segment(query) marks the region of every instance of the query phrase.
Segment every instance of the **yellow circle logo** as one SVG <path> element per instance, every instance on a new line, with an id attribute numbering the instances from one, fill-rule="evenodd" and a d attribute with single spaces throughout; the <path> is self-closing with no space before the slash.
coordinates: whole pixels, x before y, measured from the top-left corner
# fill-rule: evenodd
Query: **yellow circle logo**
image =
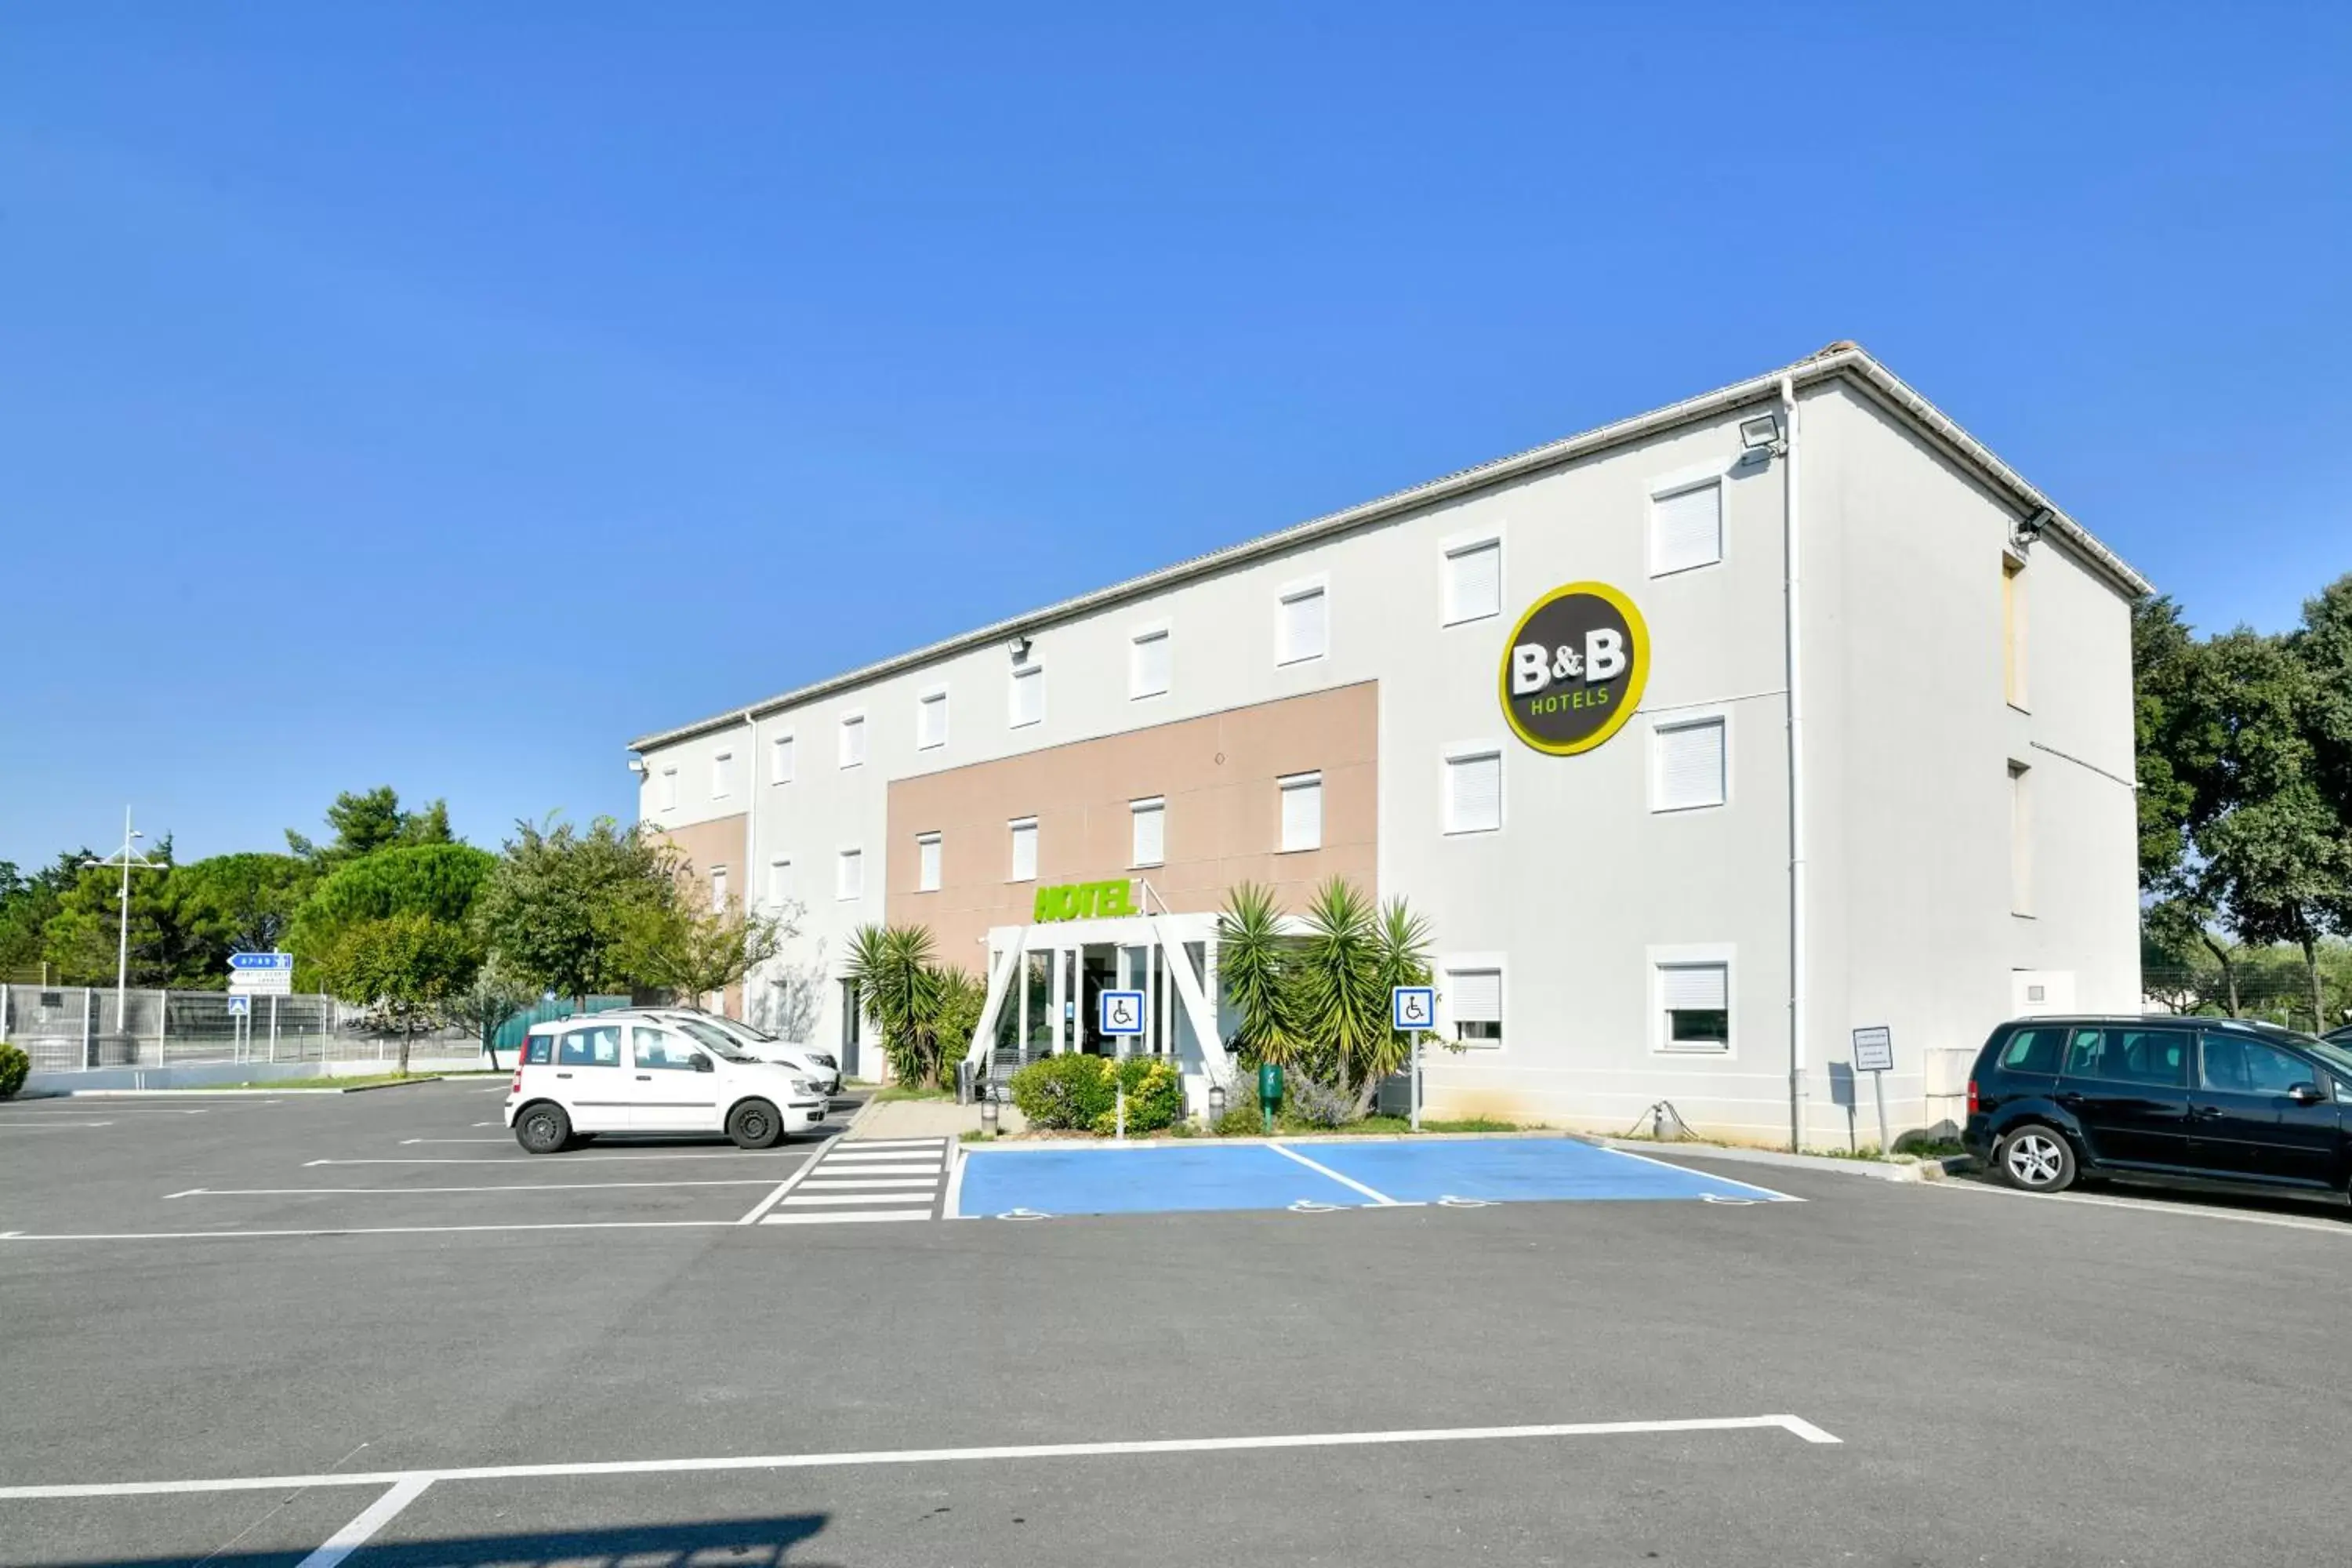
<path id="1" fill-rule="evenodd" d="M 1622 592 L 1601 583 L 1584 582 L 1559 587 L 1540 599 L 1523 615 L 1506 646 L 1499 676 L 1499 695 L 1511 729 L 1530 747 L 1553 755 L 1571 755 L 1597 748 L 1622 727 L 1637 706 L 1646 682 L 1650 653 L 1646 626 L 1634 604 Z"/>

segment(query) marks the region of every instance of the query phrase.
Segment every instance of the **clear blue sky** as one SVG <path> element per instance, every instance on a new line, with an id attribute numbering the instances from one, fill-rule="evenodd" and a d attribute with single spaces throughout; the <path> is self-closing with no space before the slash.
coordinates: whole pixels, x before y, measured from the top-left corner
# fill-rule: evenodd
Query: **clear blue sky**
<path id="1" fill-rule="evenodd" d="M 35 863 L 69 844 L 109 845 L 126 799 L 187 855 L 275 846 L 345 786 L 447 796 L 460 831 L 490 846 L 518 814 L 627 812 L 629 737 L 1859 338 L 2182 601 L 2201 626 L 2288 625 L 2303 595 L 2351 566 L 2352 6 L 1549 6 L 1130 7 L 27 3 L 7 8 L 0 79 L 0 857 Z"/>

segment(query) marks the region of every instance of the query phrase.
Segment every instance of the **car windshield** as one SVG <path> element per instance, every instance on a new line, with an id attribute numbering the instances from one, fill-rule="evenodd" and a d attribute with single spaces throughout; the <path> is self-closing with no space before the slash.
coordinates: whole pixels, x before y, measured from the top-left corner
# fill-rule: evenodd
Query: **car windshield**
<path id="1" fill-rule="evenodd" d="M 2300 1042 L 2304 1047 L 2348 1080 L 2352 1080 L 2352 1044 L 2326 1039 L 2305 1039 Z"/>
<path id="2" fill-rule="evenodd" d="M 675 1021 L 677 1026 L 682 1029 L 698 1043 L 724 1059 L 740 1062 L 753 1061 L 757 1059 L 742 1050 L 739 1044 L 724 1030 L 704 1021 L 680 1019 Z"/>

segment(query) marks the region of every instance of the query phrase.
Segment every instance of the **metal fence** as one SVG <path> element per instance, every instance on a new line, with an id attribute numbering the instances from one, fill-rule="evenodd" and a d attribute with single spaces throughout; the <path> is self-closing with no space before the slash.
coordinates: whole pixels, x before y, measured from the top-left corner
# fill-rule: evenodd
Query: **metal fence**
<path id="1" fill-rule="evenodd" d="M 397 1043 L 367 1033 L 356 1010 L 322 994 L 251 997 L 249 1016 L 232 1016 L 227 992 L 131 989 L 119 999 L 113 988 L 0 984 L 0 1041 L 24 1048 L 35 1071 L 229 1061 L 283 1062 L 375 1059 L 397 1055 Z M 467 1054 L 479 1047 L 470 1036 L 459 1033 L 418 1037 L 418 1054 L 446 1054 L 450 1045 Z"/>

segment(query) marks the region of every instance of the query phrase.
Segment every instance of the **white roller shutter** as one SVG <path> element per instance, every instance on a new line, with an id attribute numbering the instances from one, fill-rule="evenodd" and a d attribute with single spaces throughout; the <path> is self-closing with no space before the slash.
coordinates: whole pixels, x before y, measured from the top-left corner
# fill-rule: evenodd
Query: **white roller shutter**
<path id="1" fill-rule="evenodd" d="M 919 749 L 932 749 L 945 745 L 948 730 L 948 697 L 945 690 L 925 694 L 919 700 L 917 745 Z"/>
<path id="2" fill-rule="evenodd" d="M 1723 720 L 1713 720 L 1660 728 L 1654 733 L 1656 810 L 1672 811 L 1723 805 L 1726 799 L 1725 728 Z"/>
<path id="3" fill-rule="evenodd" d="M 1721 963 L 1662 965 L 1659 972 L 1663 1006 L 1668 1011 L 1724 1011 L 1727 1009 L 1727 965 Z"/>
<path id="4" fill-rule="evenodd" d="M 1034 819 L 1013 823 L 1010 829 L 1011 844 L 1011 880 L 1034 880 L 1037 874 L 1037 825 Z"/>
<path id="5" fill-rule="evenodd" d="M 772 743 L 772 782 L 778 784 L 791 782 L 794 776 L 795 760 L 795 742 L 793 735 L 786 734 L 776 738 Z"/>
<path id="6" fill-rule="evenodd" d="M 1278 662 L 1286 664 L 1322 658 L 1328 648 L 1328 613 L 1326 594 L 1320 587 L 1296 593 L 1279 601 Z"/>
<path id="7" fill-rule="evenodd" d="M 1041 665 L 1013 670 L 1011 681 L 1009 722 L 1011 727 L 1017 728 L 1042 722 L 1045 707 L 1045 680 Z"/>
<path id="8" fill-rule="evenodd" d="M 1446 765 L 1448 792 L 1446 831 L 1454 833 L 1493 831 L 1501 827 L 1502 764 L 1498 753 L 1448 758 Z"/>
<path id="9" fill-rule="evenodd" d="M 1712 482 L 1653 500 L 1652 507 L 1652 574 L 1660 575 L 1719 562 L 1722 558 L 1721 484 Z"/>
<path id="10" fill-rule="evenodd" d="M 1281 805 L 1281 847 L 1284 851 L 1318 849 L 1322 843 L 1322 786 L 1319 773 L 1287 777 L 1278 780 Z"/>
<path id="11" fill-rule="evenodd" d="M 1131 807 L 1132 829 L 1132 864 L 1139 866 L 1155 866 L 1163 863 L 1165 844 L 1164 838 L 1165 813 L 1164 802 L 1160 800 L 1134 802 Z"/>
<path id="12" fill-rule="evenodd" d="M 939 834 L 927 834 L 918 837 L 918 891 L 938 890 L 941 884 L 942 841 Z"/>
<path id="13" fill-rule="evenodd" d="M 1170 689 L 1171 659 L 1171 637 L 1167 631 L 1160 631 L 1138 637 L 1130 645 L 1130 697 L 1139 699 L 1166 693 Z"/>
<path id="14" fill-rule="evenodd" d="M 1501 1023 L 1502 1004 L 1501 973 L 1496 970 L 1448 971 L 1445 992 L 1450 1011 L 1454 1023 Z"/>
<path id="15" fill-rule="evenodd" d="M 1444 561 L 1444 618 L 1447 624 L 1477 619 L 1500 613 L 1500 541 L 1488 541 L 1448 552 Z"/>

